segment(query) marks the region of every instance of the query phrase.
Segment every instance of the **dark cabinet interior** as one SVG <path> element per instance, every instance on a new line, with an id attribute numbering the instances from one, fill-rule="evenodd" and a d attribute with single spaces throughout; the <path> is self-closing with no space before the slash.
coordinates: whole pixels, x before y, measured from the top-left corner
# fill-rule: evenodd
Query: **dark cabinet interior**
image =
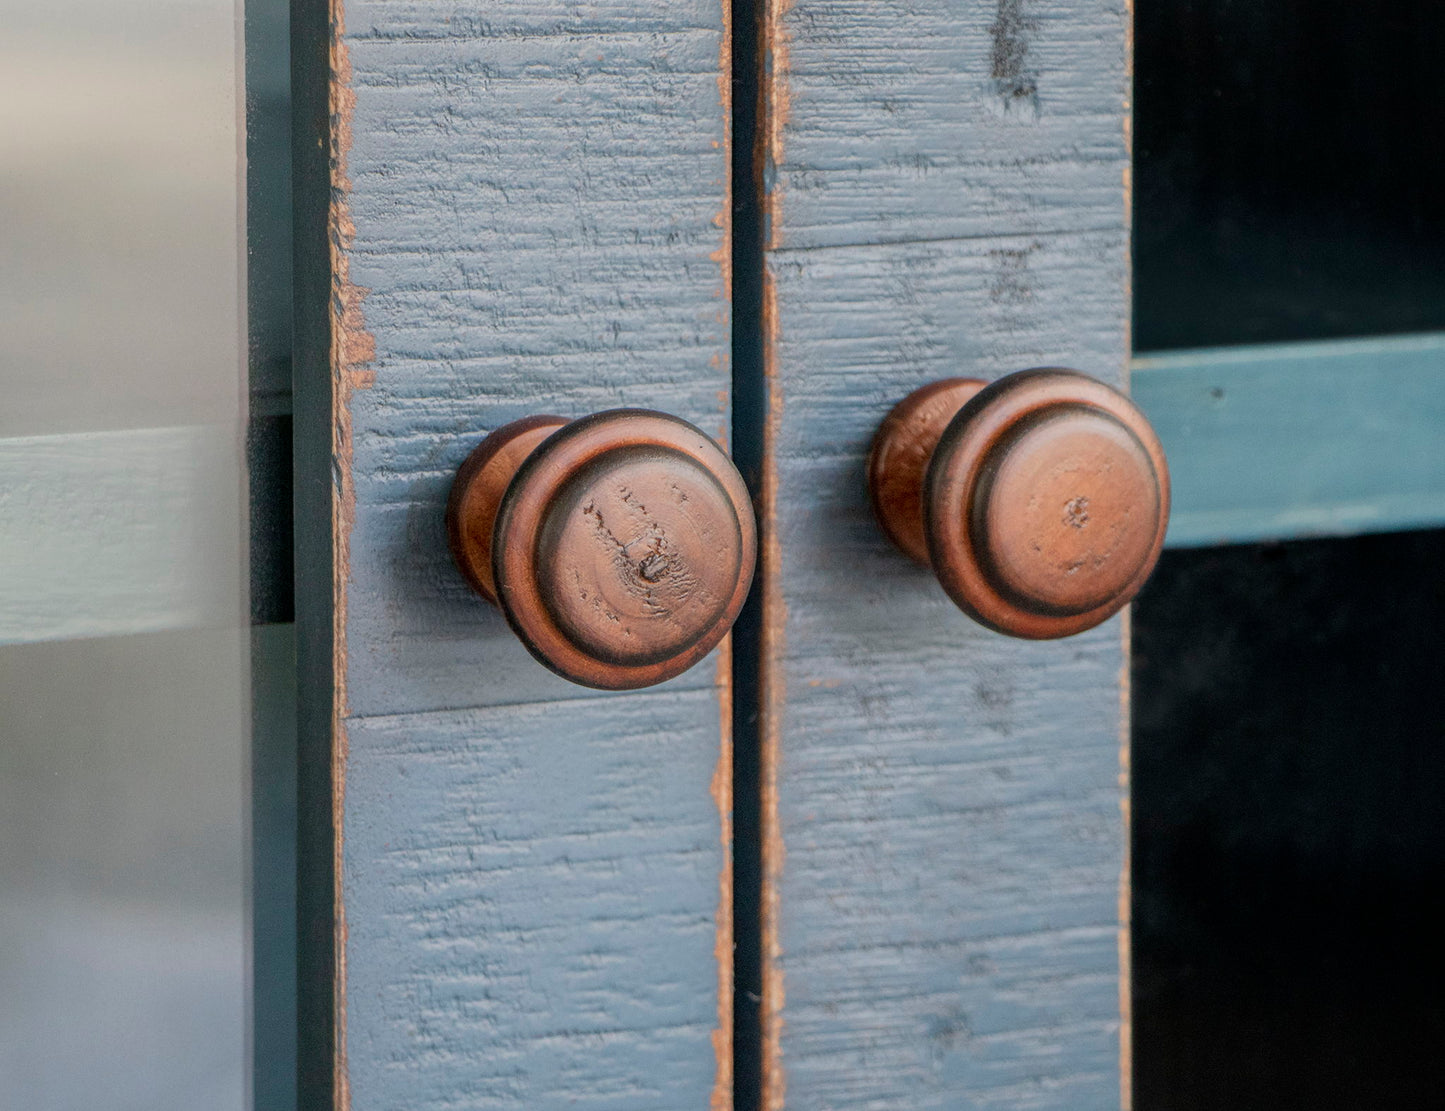
<path id="1" fill-rule="evenodd" d="M 1439 231 L 1445 192 L 1445 146 L 1437 137 L 1445 111 L 1445 84 L 1438 79 L 1438 60 L 1445 51 L 1445 12 L 1424 0 L 1386 6 L 1339 0 L 1141 0 L 1135 7 L 1134 342 L 1139 351 L 1421 331 L 1445 327 L 1445 238 Z"/>
<path id="2" fill-rule="evenodd" d="M 1445 1085 L 1445 960 L 1445 781 L 1438 631 L 1445 622 L 1445 533 L 1434 531 L 1168 551 L 1134 611 L 1132 809 L 1135 1106 L 1154 1111 L 1426 1106 Z M 1439 233 L 1445 151 L 1436 138 L 1445 98 L 1433 61 L 1445 46 L 1445 10 L 1423 3 L 1381 7 L 1336 0 L 1141 0 L 1136 9 L 1134 336 L 1138 351 L 1431 331 L 1445 327 L 1445 237 Z"/>
<path id="3" fill-rule="evenodd" d="M 1445 1084 L 1445 955 L 1445 776 L 1438 631 L 1445 623 L 1445 531 L 1168 551 L 1136 605 L 1133 641 L 1133 918 L 1136 1106 L 1149 1111 L 1432 1106 Z"/>

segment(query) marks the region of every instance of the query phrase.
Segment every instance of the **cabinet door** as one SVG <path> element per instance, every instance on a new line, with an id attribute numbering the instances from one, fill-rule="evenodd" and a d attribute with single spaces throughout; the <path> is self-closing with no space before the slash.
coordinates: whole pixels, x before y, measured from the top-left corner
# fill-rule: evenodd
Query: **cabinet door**
<path id="1" fill-rule="evenodd" d="M 762 998 L 762 1105 L 768 1108 L 1115 1108 L 1127 1097 L 1126 922 L 1127 615 L 1067 641 L 1025 642 L 990 633 L 958 612 L 926 572 L 896 553 L 873 524 L 864 495 L 864 457 L 877 422 L 905 393 L 930 380 L 961 375 L 990 378 L 1031 366 L 1064 365 L 1122 385 L 1128 358 L 1129 9 L 1112 3 L 827 3 L 801 0 L 765 6 L 762 124 L 768 222 L 762 306 L 767 416 L 763 513 L 762 764 L 762 954 L 759 990 Z"/>
<path id="2" fill-rule="evenodd" d="M 730 692 L 727 648 L 666 686 L 609 696 L 566 683 L 536 665 L 496 611 L 471 592 L 449 560 L 442 514 L 454 470 L 488 432 L 530 413 L 576 416 L 629 404 L 676 413 L 726 441 L 729 414 L 728 41 L 722 0 L 667 4 L 422 4 L 400 0 L 295 5 L 293 87 L 301 119 L 297 145 L 299 664 L 302 678 L 301 1105 L 388 1109 L 419 1106 L 650 1108 L 727 1107 L 731 1080 Z"/>
<path id="3" fill-rule="evenodd" d="M 860 471 L 869 435 L 890 404 L 928 378 L 1064 363 L 1119 383 L 1126 358 L 1126 12 L 1102 5 L 913 5 L 905 15 L 867 4 L 747 5 L 742 87 L 762 95 L 759 135 L 768 248 L 747 279 L 762 298 L 730 321 L 729 11 L 721 4 L 506 5 L 485 15 L 394 0 L 351 0 L 297 28 L 298 228 L 299 647 L 303 680 L 302 1017 L 303 1103 L 331 1096 L 361 1109 L 468 1100 L 480 1106 L 718 1107 L 731 1103 L 730 670 L 727 655 L 653 692 L 593 696 L 543 673 L 448 565 L 441 510 L 454 468 L 486 432 L 525 414 L 646 404 L 724 432 L 734 385 L 753 400 L 738 432 L 760 449 L 761 605 L 738 661 L 752 826 L 744 850 L 765 864 L 761 885 L 739 898 L 745 953 L 762 947 L 761 1012 L 741 1015 L 739 1061 L 753 1073 L 742 1101 L 797 1106 L 1113 1105 L 1120 1097 L 1122 621 L 1062 644 L 1022 644 L 975 627 L 885 543 L 868 516 Z M 730 346 L 762 355 L 730 374 Z"/>

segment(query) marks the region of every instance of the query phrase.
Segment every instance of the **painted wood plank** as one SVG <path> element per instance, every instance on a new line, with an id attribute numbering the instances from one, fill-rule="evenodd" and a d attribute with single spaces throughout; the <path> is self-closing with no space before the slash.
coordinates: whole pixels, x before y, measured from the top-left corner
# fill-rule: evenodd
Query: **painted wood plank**
<path id="1" fill-rule="evenodd" d="M 955 0 L 917 0 L 906 5 L 881 5 L 872 0 L 768 0 L 778 27 L 778 77 L 772 138 L 773 189 L 784 210 L 772 247 L 779 251 L 880 242 L 1027 235 L 1117 228 L 1124 163 L 1120 161 L 1121 25 L 1128 15 L 1121 5 L 1030 0 L 959 3 Z"/>
<path id="2" fill-rule="evenodd" d="M 868 514 L 862 465 L 872 431 L 892 404 L 917 385 L 947 375 L 995 376 L 1031 365 L 1065 364 L 1117 383 L 1127 372 L 1127 8 L 1109 3 L 918 3 L 896 6 L 802 1 L 768 5 L 770 241 L 765 278 L 769 412 L 764 489 L 763 799 L 764 849 L 763 1107 L 774 1109 L 1116 1108 L 1127 1095 L 1119 906 L 1126 840 L 1121 775 L 1125 627 L 1121 618 L 1067 642 L 1020 643 L 983 630 L 953 608 L 931 576 L 891 549 Z"/>
<path id="3" fill-rule="evenodd" d="M 719 1022 L 717 993 L 718 821 L 708 785 L 731 770 L 719 761 L 714 698 L 708 690 L 623 699 L 607 698 L 358 720 L 352 723 L 345 867 L 354 1032 L 349 1040 L 353 1102 L 356 1107 L 579 1107 L 632 1111 L 709 1108 L 714 1086 L 712 1042 Z"/>
<path id="4" fill-rule="evenodd" d="M 722 0 L 698 0 L 659 8 L 622 1 L 583 9 L 546 0 L 497 5 L 482 17 L 464 6 L 382 0 L 349 0 L 347 47 L 354 76 L 349 211 L 357 230 L 348 256 L 351 282 L 365 291 L 361 312 L 376 343 L 375 384 L 353 395 L 355 525 L 348 641 L 351 709 L 364 714 L 570 697 L 586 693 L 537 666 L 492 607 L 475 596 L 450 565 L 441 512 L 455 468 L 488 431 L 536 411 L 575 416 L 627 404 L 662 409 L 725 437 L 728 411 L 727 139 L 719 85 L 722 45 Z M 705 665 L 674 683 L 684 688 L 711 684 L 714 668 Z"/>
<path id="5" fill-rule="evenodd" d="M 187 628 L 234 626 L 241 618 L 242 599 L 230 577 L 217 571 L 233 565 L 241 542 L 241 442 L 233 424 L 0 438 L 0 644 L 119 635 Z"/>
<path id="6" fill-rule="evenodd" d="M 1167 543 L 1174 547 L 1439 527 L 1445 518 L 1445 335 L 1423 335 L 1182 351 L 1141 356 L 1133 360 L 1133 393 L 1158 431 L 1169 458 L 1174 498 Z"/>
<path id="7" fill-rule="evenodd" d="M 323 557 L 332 579 L 298 586 L 302 702 L 302 1104 L 352 1107 L 725 1106 L 731 1101 L 729 780 L 730 677 L 725 649 L 665 689 L 608 697 L 567 684 L 538 665 L 449 563 L 442 510 L 455 467 L 488 432 L 520 415 L 641 405 L 676 413 L 726 438 L 729 395 L 727 9 L 722 0 L 657 5 L 518 0 L 485 6 L 394 0 L 333 0 L 330 27 L 306 12 L 300 30 L 301 185 L 298 194 L 298 532 L 304 563 Z M 672 865 L 659 858 L 663 842 L 677 842 Z M 330 155 L 320 167 L 312 135 Z"/>

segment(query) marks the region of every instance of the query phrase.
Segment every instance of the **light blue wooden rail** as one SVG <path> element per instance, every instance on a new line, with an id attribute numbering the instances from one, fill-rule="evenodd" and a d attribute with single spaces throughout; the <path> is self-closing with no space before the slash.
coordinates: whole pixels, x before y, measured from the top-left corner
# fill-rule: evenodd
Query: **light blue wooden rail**
<path id="1" fill-rule="evenodd" d="M 1132 394 L 1157 429 L 1168 455 L 1173 485 L 1173 510 L 1166 545 L 1178 547 L 1427 528 L 1445 525 L 1445 332 L 1397 337 L 1209 349 L 1140 356 L 1132 361 Z"/>

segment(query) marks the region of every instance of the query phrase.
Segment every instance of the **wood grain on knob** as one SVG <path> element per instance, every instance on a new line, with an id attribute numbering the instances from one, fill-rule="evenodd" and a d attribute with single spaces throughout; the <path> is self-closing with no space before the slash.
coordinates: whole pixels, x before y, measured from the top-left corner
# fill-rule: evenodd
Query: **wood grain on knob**
<path id="1" fill-rule="evenodd" d="M 995 630 L 1032 640 L 1066 636 L 1095 626 L 1116 612 L 1135 596 L 1158 560 L 1167 524 L 1170 486 L 1163 451 L 1149 423 L 1123 394 L 1079 372 L 1052 368 L 1015 373 L 988 385 L 975 379 L 953 379 L 923 387 L 900 403 L 880 427 L 869 461 L 869 484 L 875 510 L 887 534 L 907 553 L 931 566 L 947 593 L 965 611 Z"/>
<path id="2" fill-rule="evenodd" d="M 570 680 L 601 689 L 628 689 L 655 684 L 685 671 L 713 649 L 733 624 L 749 589 L 756 558 L 756 526 L 745 485 L 725 453 L 706 434 L 679 418 L 644 410 L 615 410 L 566 423 L 555 417 L 529 418 L 499 430 L 481 444 L 458 472 L 446 518 L 454 557 L 471 585 L 502 609 L 514 631 L 539 661 Z"/>

